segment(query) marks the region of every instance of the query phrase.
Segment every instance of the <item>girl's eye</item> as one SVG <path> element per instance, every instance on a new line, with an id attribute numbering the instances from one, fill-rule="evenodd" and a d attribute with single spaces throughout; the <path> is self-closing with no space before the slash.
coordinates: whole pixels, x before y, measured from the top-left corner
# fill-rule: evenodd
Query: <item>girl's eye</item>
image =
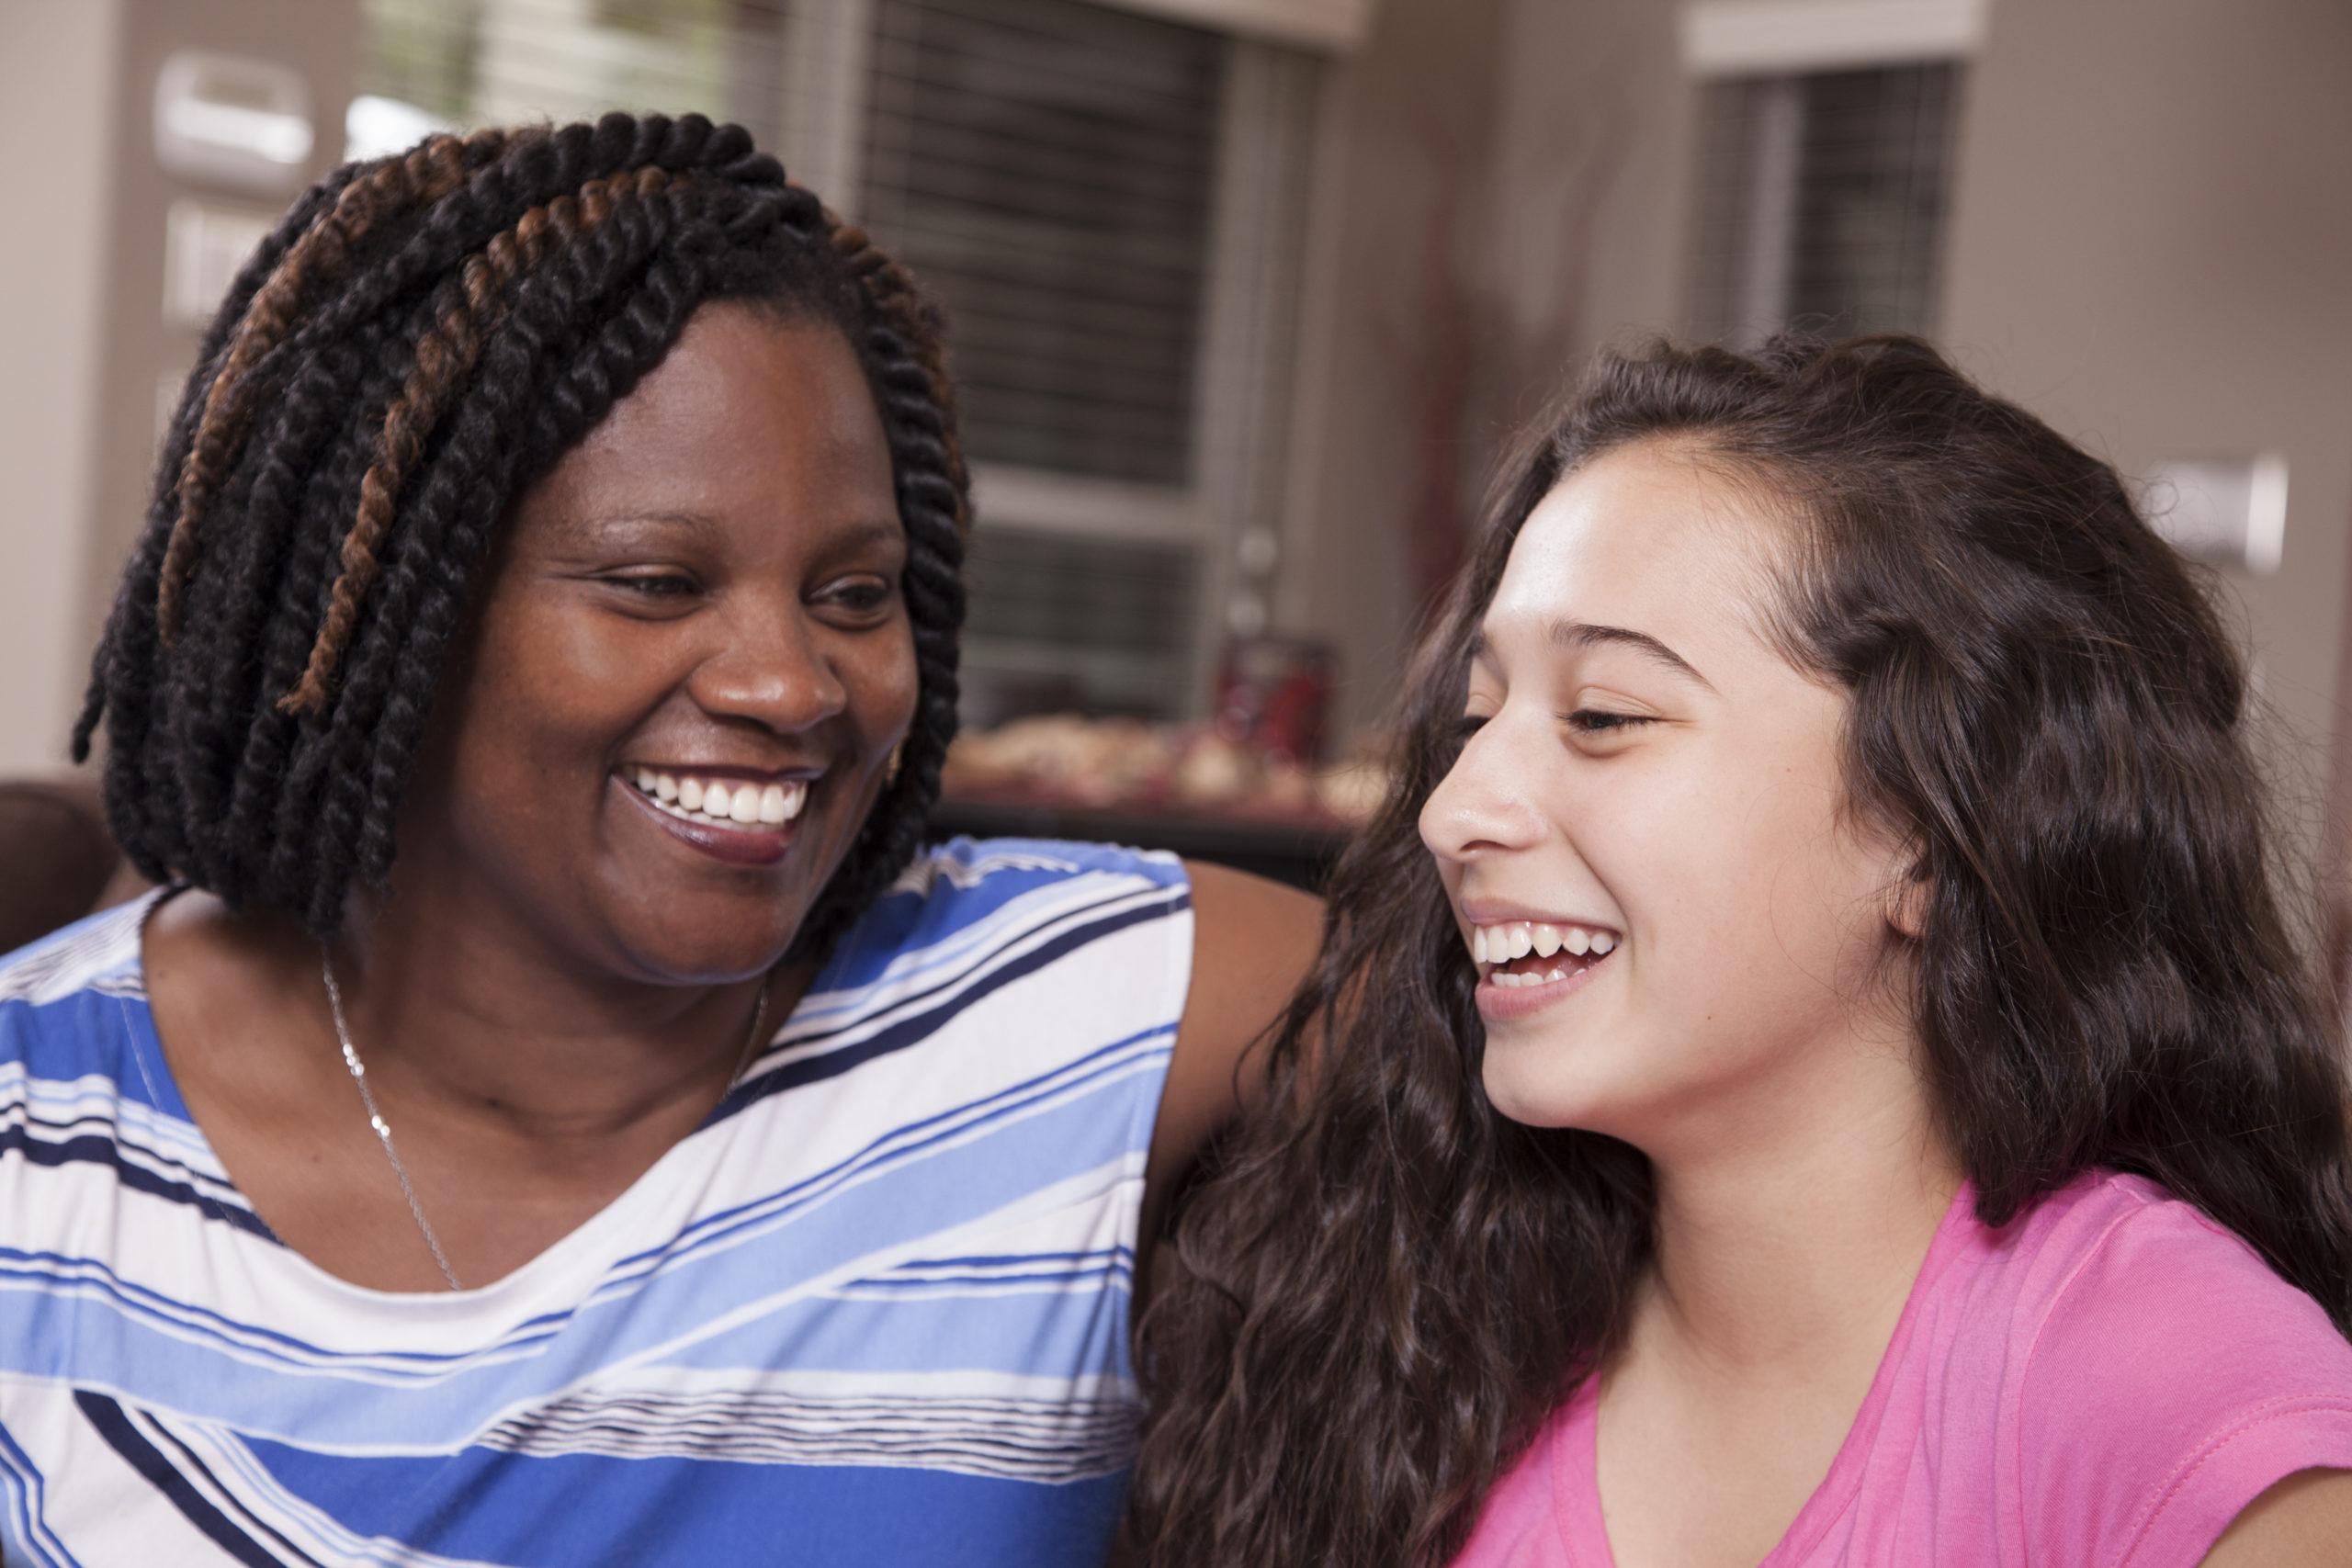
<path id="1" fill-rule="evenodd" d="M 1564 722 L 1579 734 L 1593 735 L 1615 732 L 1656 721 L 1649 716 L 1633 715 L 1604 710 L 1580 709 L 1565 716 Z"/>

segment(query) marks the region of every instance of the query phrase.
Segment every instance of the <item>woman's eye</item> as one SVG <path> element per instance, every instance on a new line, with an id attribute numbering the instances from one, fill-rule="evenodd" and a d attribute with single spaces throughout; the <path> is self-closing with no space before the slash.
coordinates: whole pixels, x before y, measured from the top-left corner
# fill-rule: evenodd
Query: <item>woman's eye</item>
<path id="1" fill-rule="evenodd" d="M 829 589 L 823 596 L 825 601 L 858 615 L 871 615 L 887 609 L 897 598 L 898 589 L 895 580 L 877 578 L 854 579 L 839 583 Z"/>
<path id="2" fill-rule="evenodd" d="M 605 577 L 603 581 L 635 596 L 650 599 L 666 600 L 684 597 L 695 592 L 697 585 L 693 579 L 680 573 L 646 573 Z"/>

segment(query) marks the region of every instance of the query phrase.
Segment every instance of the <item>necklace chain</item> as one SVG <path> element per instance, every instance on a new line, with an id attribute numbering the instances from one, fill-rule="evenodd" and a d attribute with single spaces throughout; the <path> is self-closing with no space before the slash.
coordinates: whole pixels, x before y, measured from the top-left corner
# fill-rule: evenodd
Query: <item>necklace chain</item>
<path id="1" fill-rule="evenodd" d="M 357 1089 L 371 1127 L 392 1169 L 413 1219 L 450 1291 L 458 1292 L 464 1289 L 425 1215 L 394 1142 L 391 1128 L 382 1115 L 367 1079 L 366 1069 L 348 1028 L 340 989 L 328 953 L 322 948 L 322 970 L 336 1034 L 345 1066 Z M 767 1001 L 768 981 L 763 977 L 750 1030 L 730 1080 L 730 1089 L 749 1068 L 757 1050 Z"/>

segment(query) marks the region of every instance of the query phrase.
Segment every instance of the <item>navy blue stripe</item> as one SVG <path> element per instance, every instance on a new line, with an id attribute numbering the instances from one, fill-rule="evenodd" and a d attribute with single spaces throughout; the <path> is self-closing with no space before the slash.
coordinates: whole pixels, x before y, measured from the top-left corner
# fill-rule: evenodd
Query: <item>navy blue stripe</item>
<path id="1" fill-rule="evenodd" d="M 115 1139 L 102 1134 L 83 1134 L 58 1143 L 31 1136 L 28 1126 L 17 1125 L 0 1133 L 0 1158 L 11 1153 L 21 1154 L 30 1164 L 53 1168 L 85 1162 L 111 1167 L 122 1186 L 165 1200 L 190 1205 L 241 1230 L 274 1243 L 278 1239 L 254 1212 L 202 1192 L 190 1184 L 171 1179 L 122 1158 Z"/>
<path id="2" fill-rule="evenodd" d="M 0 1427 L 0 1467 L 13 1483 L 9 1490 L 16 1503 L 15 1512 L 26 1550 L 39 1556 L 39 1568 L 82 1568 L 77 1559 L 58 1540 L 47 1523 L 42 1497 L 43 1477 L 39 1468 L 8 1434 L 4 1425 Z M 4 1544 L 0 1544 L 0 1566 L 7 1561 Z"/>
<path id="3" fill-rule="evenodd" d="M 1159 919 L 1191 907 L 1188 891 L 1171 902 L 1157 903 L 1080 926 L 999 967 L 979 982 L 938 1006 L 886 1028 L 866 1041 L 809 1059 L 788 1062 L 737 1087 L 713 1112 L 706 1126 L 713 1125 L 770 1095 L 783 1093 L 845 1073 L 870 1061 L 922 1042 L 974 1003 L 996 990 L 1046 967 L 1074 951 L 1134 926 Z"/>
<path id="4" fill-rule="evenodd" d="M 1154 900 L 1148 908 L 1170 913 L 1191 907 L 1189 884 L 1170 884 L 1143 888 L 1123 886 L 1093 902 L 1058 910 L 1008 933 L 1001 933 L 994 945 L 978 953 L 961 953 L 941 962 L 953 964 L 952 972 L 928 989 L 911 992 L 890 1002 L 893 1009 L 924 1002 L 953 993 L 1008 950 L 1051 926 L 1080 919 L 1092 912 L 1149 896 Z M 764 1052 L 803 1053 L 863 1025 L 871 1013 L 849 1017 L 831 1027 L 772 1043 Z M 960 934 L 959 931 L 942 936 L 933 949 Z M 878 977 L 867 987 L 883 983 Z"/>
<path id="5" fill-rule="evenodd" d="M 207 1481 L 234 1499 L 233 1495 L 187 1444 L 151 1414 L 150 1420 L 158 1434 L 177 1451 L 184 1461 Z M 239 1511 L 248 1524 L 277 1543 L 295 1558 L 311 1568 L 326 1568 L 321 1560 L 301 1550 L 281 1533 L 254 1516 L 250 1509 L 239 1505 Z"/>
<path id="6" fill-rule="evenodd" d="M 1126 1256 L 1131 1250 L 1122 1244 L 1111 1247 L 1075 1252 L 955 1256 L 909 1260 L 894 1267 L 900 1270 L 925 1268 L 962 1266 L 988 1266 L 1055 1262 L 1083 1262 Z"/>
<path id="7" fill-rule="evenodd" d="M 119 1403 L 86 1390 L 75 1390 L 75 1404 L 101 1435 L 135 1470 L 175 1506 L 198 1529 L 235 1559 L 252 1568 L 283 1568 L 282 1564 L 197 1491 L 188 1479 L 173 1467 L 167 1458 L 133 1427 Z"/>

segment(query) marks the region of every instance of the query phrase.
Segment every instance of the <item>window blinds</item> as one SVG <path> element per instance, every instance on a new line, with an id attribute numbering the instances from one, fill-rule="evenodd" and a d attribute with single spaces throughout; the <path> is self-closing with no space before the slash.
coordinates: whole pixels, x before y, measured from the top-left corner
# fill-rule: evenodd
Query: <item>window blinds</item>
<path id="1" fill-rule="evenodd" d="M 1783 76 L 1725 79 L 1706 83 L 1700 148 L 1699 209 L 1690 307 L 1693 328 L 1706 337 L 1751 341 L 1792 321 L 1840 335 L 1880 331 L 1932 332 L 1936 323 L 1944 220 L 1950 195 L 1962 68 L 1949 61 Z"/>
<path id="2" fill-rule="evenodd" d="M 1151 485 L 1183 486 L 1191 479 L 1195 367 L 1200 355 L 1226 40 L 1213 34 L 1107 9 L 1084 0 L 878 0 L 861 210 L 867 226 L 939 296 L 952 321 L 968 446 L 975 459 Z"/>

